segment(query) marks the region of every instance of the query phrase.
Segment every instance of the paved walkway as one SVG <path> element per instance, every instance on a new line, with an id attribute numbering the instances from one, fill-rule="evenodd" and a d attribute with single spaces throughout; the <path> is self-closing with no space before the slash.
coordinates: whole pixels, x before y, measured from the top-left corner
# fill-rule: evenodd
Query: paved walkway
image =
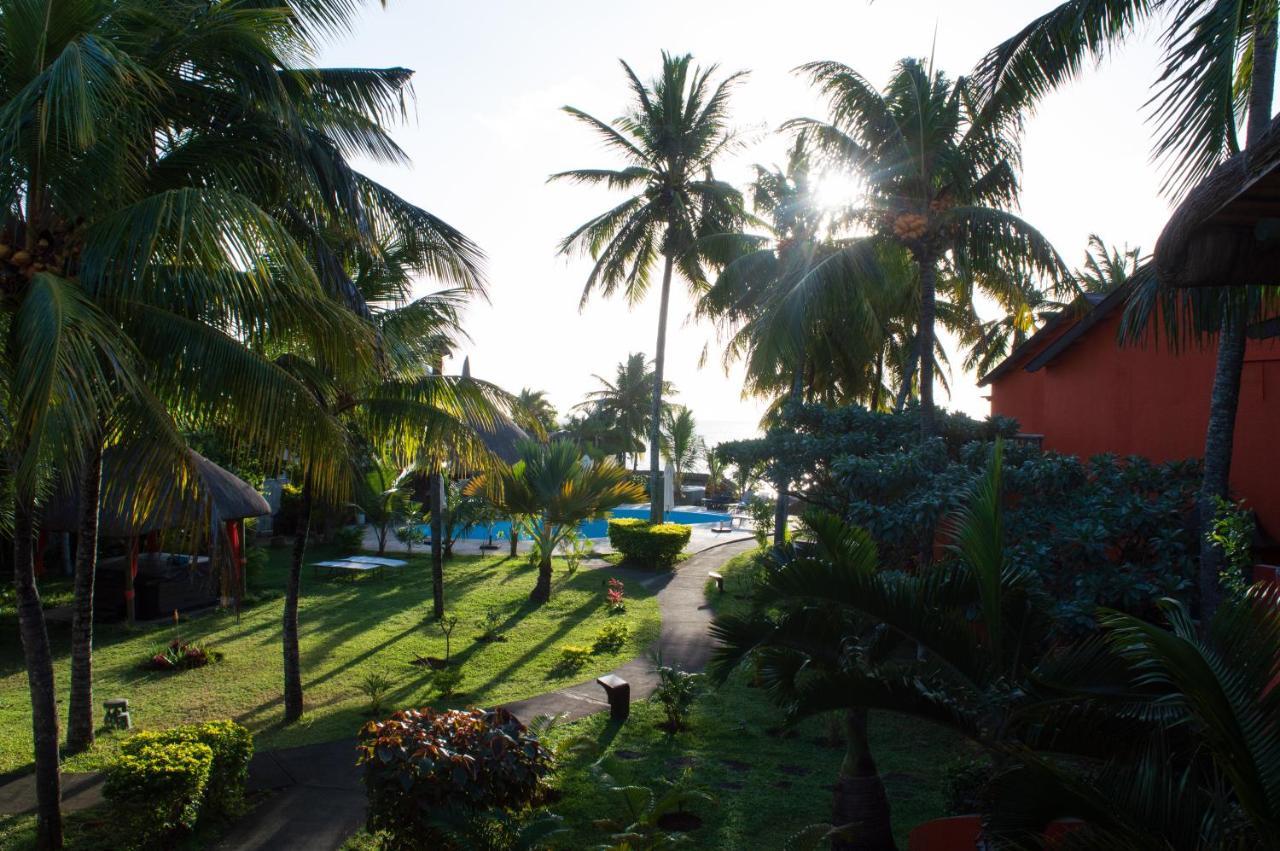
<path id="1" fill-rule="evenodd" d="M 254 849 L 322 851 L 339 848 L 348 837 L 365 825 L 365 797 L 359 769 L 354 765 L 354 743 L 350 739 L 257 753 L 250 766 L 249 789 L 269 793 L 264 801 L 236 825 L 215 848 L 238 851 Z M 753 540 L 735 532 L 731 540 L 714 539 L 711 546 L 691 556 L 676 570 L 641 579 L 641 584 L 656 591 L 661 612 L 661 630 L 656 649 L 665 663 L 688 671 L 702 671 L 710 657 L 711 647 L 707 632 L 712 616 L 703 596 L 708 572 L 755 545 Z M 564 714 L 571 721 L 609 708 L 594 678 L 562 689 L 504 705 L 524 721 L 540 715 Z M 101 802 L 101 774 L 89 773 L 63 775 L 64 811 L 84 809 Z M 19 813 L 34 809 L 34 776 L 27 774 L 0 778 L 0 813 Z M 657 685 L 652 660 L 646 655 L 620 666 L 613 672 L 630 682 L 633 700 L 647 698 Z"/>

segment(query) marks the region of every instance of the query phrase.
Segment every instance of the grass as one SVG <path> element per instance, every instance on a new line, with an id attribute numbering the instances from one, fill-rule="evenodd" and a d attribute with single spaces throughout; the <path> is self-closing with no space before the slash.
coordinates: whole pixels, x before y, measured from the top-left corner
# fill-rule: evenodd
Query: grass
<path id="1" fill-rule="evenodd" d="M 740 674 L 721 686 L 705 690 L 693 709 L 690 729 L 672 736 L 657 726 L 664 716 L 656 700 L 637 702 L 627 722 L 620 725 L 598 715 L 557 729 L 556 736 L 584 736 L 597 742 L 602 750 L 596 763 L 565 766 L 558 779 L 564 798 L 554 810 L 563 816 L 571 831 L 557 844 L 567 848 L 600 843 L 607 837 L 591 825 L 594 819 L 619 817 L 617 799 L 610 786 L 641 785 L 660 791 L 659 778 L 674 779 L 687 769 L 691 781 L 716 797 L 717 805 L 696 812 L 705 822 L 691 837 L 694 846 L 724 848 L 779 848 L 805 826 L 830 821 L 832 790 L 844 752 L 843 744 L 833 743 L 829 720 L 811 719 L 788 730 L 782 728 L 781 712 Z M 871 713 L 869 733 L 873 752 L 890 798 L 895 839 L 904 848 L 911 827 L 945 814 L 945 766 L 968 750 L 951 732 L 918 720 L 882 713 Z M 753 576 L 763 569 L 755 552 L 735 556 L 718 571 L 725 577 L 725 594 L 717 593 L 713 580 L 706 583 L 707 600 L 717 614 L 747 612 Z"/>
<path id="2" fill-rule="evenodd" d="M 612 616 L 605 613 L 603 583 L 615 571 L 579 570 L 572 578 L 558 568 L 551 603 L 537 608 L 526 602 L 537 572 L 521 558 L 457 556 L 444 566 L 447 606 L 460 619 L 451 639 L 453 657 L 464 672 L 457 697 L 441 701 L 430 685 L 430 670 L 410 664 L 416 655 L 444 657 L 446 641 L 430 616 L 431 582 L 428 556 L 413 555 L 409 566 L 382 579 L 318 581 L 305 571 L 299 621 L 306 714 L 297 724 L 282 726 L 282 591 L 290 551 L 276 548 L 252 586 L 269 596 L 241 613 L 214 612 L 179 623 L 129 629 L 120 624 L 100 625 L 95 632 L 95 702 L 119 695 L 128 698 L 135 728 L 162 728 L 191 721 L 232 718 L 252 730 L 259 750 L 351 737 L 368 718 L 367 700 L 357 688 L 369 673 L 384 673 L 396 680 L 383 705 L 490 705 L 526 697 L 598 675 L 643 652 L 658 637 L 658 601 L 637 582 L 627 581 L 628 604 L 625 614 Z M 20 643 L 13 641 L 0 646 L 0 773 L 30 767 L 32 750 L 30 707 Z M 142 671 L 140 663 L 177 636 L 222 652 L 224 661 L 179 674 Z M 558 668 L 562 645 L 590 645 L 603 624 L 620 621 L 629 625 L 628 641 L 615 651 L 595 653 L 581 670 Z M 50 625 L 58 693 L 64 711 L 69 682 L 69 625 Z M 119 736 L 105 732 L 90 752 L 69 758 L 63 768 L 77 772 L 102 767 L 117 750 Z M 480 622 L 491 607 L 501 613 L 503 642 L 479 641 Z M 339 554 L 319 545 L 308 552 L 308 562 Z M 18 631 L 10 608 L 0 628 L 12 636 Z"/>

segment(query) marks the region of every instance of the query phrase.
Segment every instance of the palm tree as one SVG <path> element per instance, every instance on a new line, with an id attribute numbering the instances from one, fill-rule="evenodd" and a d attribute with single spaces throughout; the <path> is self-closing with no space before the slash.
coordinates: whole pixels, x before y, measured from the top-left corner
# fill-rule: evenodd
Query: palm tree
<path id="1" fill-rule="evenodd" d="M 684 473 L 692 468 L 706 453 L 705 443 L 696 432 L 696 423 L 691 410 L 684 405 L 669 406 L 663 413 L 661 441 L 662 456 L 673 465 L 675 475 L 673 483 L 677 497 L 682 486 Z"/>
<path id="2" fill-rule="evenodd" d="M 1271 123 L 1276 71 L 1277 40 L 1276 3 L 1205 4 L 1192 0 L 1117 0 L 1101 3 L 1068 1 L 1037 18 L 987 54 L 976 72 L 987 113 L 1006 113 L 1033 106 L 1040 97 L 1074 77 L 1087 60 L 1099 58 L 1158 15 L 1163 27 L 1164 57 L 1150 106 L 1157 132 L 1155 155 L 1166 162 L 1165 191 L 1176 199 L 1207 176 L 1216 165 L 1240 151 L 1240 124 L 1245 130 L 1245 151 L 1257 144 Z M 1261 300 L 1257 293 L 1223 292 L 1212 309 L 1195 297 L 1201 308 L 1184 334 L 1199 337 L 1206 319 L 1215 319 L 1218 353 L 1205 440 L 1203 484 L 1198 504 L 1202 529 L 1199 586 L 1205 612 L 1211 612 L 1219 597 L 1220 554 L 1205 535 L 1217 500 L 1228 498 L 1235 421 L 1250 312 Z"/>
<path id="3" fill-rule="evenodd" d="M 1075 272 L 1075 277 L 1081 289 L 1086 293 L 1103 294 L 1111 292 L 1130 281 L 1137 272 L 1142 262 L 1141 248 L 1136 247 L 1130 248 L 1127 244 L 1122 248 L 1107 246 L 1098 234 L 1090 234 L 1084 266 Z"/>
<path id="4" fill-rule="evenodd" d="M 557 413 L 554 407 L 547 398 L 544 391 L 535 391 L 527 387 L 520 390 L 516 397 L 516 404 L 518 408 L 525 412 L 549 434 L 558 430 Z"/>
<path id="5" fill-rule="evenodd" d="M 575 407 L 593 411 L 609 423 L 617 435 L 612 444 L 622 447 L 619 451 L 625 464 L 625 455 L 631 454 L 638 458 L 644 447 L 644 437 L 650 431 L 652 411 L 650 406 L 656 372 L 643 353 L 633 353 L 618 365 L 612 382 L 599 375 L 592 376 L 602 385 L 601 389 L 587 393 L 587 400 Z M 662 391 L 665 396 L 675 394 L 674 384 L 663 381 Z"/>
<path id="6" fill-rule="evenodd" d="M 158 339 L 221 322 L 236 328 L 243 338 L 260 334 L 271 318 L 289 330 L 318 316 L 308 305 L 323 294 L 296 244 L 248 193 L 241 149 L 207 145 L 210 136 L 227 131 L 225 120 L 251 104 L 278 117 L 286 102 L 272 76 L 286 65 L 279 56 L 306 54 L 306 32 L 321 20 L 341 28 L 354 10 L 309 3 L 286 22 L 277 13 L 178 2 L 157 10 L 144 2 L 50 7 L 36 16 L 22 4 L 0 4 L 4 61 L 0 66 L 0 105 L 6 116 L 0 150 L 8 180 L 3 204 L 0 330 L 7 342 L 0 383 L 6 492 L 11 494 L 18 612 L 32 702 L 40 847 L 60 847 L 58 736 L 50 653 L 32 562 L 38 502 L 52 468 L 67 488 L 85 478 L 84 535 L 76 579 L 74 692 L 71 707 L 73 748 L 92 738 L 90 716 L 92 559 L 96 534 L 96 487 L 103 438 L 106 432 L 149 435 L 147 468 L 169 466 L 185 489 L 179 432 L 159 398 L 150 354 Z M 219 394 L 261 402 L 279 388 L 242 371 L 227 375 Z M 185 398 L 190 417 L 209 413 L 208 382 L 196 382 L 164 402 Z M 227 346 L 209 357 L 208 371 L 216 374 L 236 358 Z M 205 93 L 225 114 L 212 117 L 196 108 Z M 264 434 L 280 424 L 273 407 L 259 419 Z M 190 366 L 166 351 L 175 374 Z M 236 76 L 246 63 L 268 72 Z M 170 327 L 146 329 L 156 319 Z"/>
<path id="7" fill-rule="evenodd" d="M 446 376 L 437 370 L 441 353 L 460 330 L 458 308 L 468 297 L 484 294 L 468 255 L 436 256 L 449 250 L 423 240 L 420 255 L 389 248 L 373 259 L 363 250 L 348 249 L 349 257 L 333 249 L 351 271 L 352 294 L 367 311 L 367 332 L 380 343 L 377 369 L 334 372 L 316 350 L 295 346 L 276 357 L 276 363 L 310 389 L 315 409 L 340 432 L 359 435 L 366 443 L 379 447 L 391 464 L 443 476 L 450 464 L 469 470 L 485 469 L 498 463 L 484 442 L 481 433 L 492 430 L 497 417 L 509 414 L 515 401 L 493 385 L 467 377 Z M 316 486 L 315 473 L 332 460 L 303 454 L 300 460 L 303 481 L 301 516 L 286 585 L 284 635 L 286 723 L 298 719 L 303 711 L 297 619 L 302 567 L 309 535 L 309 520 L 315 500 L 329 495 Z M 411 302 L 407 300 L 412 273 L 427 271 L 451 275 L 458 287 L 429 294 Z M 435 611 L 443 612 L 443 579 L 436 574 L 433 585 Z M 343 458 L 352 474 L 359 454 L 350 447 Z M 453 263 L 468 274 L 450 273 Z"/>
<path id="8" fill-rule="evenodd" d="M 831 120 L 796 119 L 788 125 L 806 132 L 820 150 L 864 179 L 867 195 L 848 211 L 849 218 L 874 231 L 877 237 L 907 249 L 919 269 L 920 300 L 916 356 L 918 360 L 922 435 L 932 435 L 934 427 L 934 360 L 926 355 L 934 350 L 939 273 L 946 262 L 961 279 L 1026 270 L 1066 280 L 1065 266 L 1045 237 L 1009 210 L 1017 202 L 1019 154 L 1015 120 L 990 118 L 976 112 L 974 87 L 965 77 L 954 81 L 913 58 L 900 61 L 884 91 L 878 91 L 854 70 L 837 62 L 814 62 L 801 68 L 830 102 Z"/>
<path id="9" fill-rule="evenodd" d="M 555 174 L 553 178 L 637 192 L 622 202 L 585 223 L 562 240 L 561 253 L 588 253 L 595 262 L 584 289 L 583 304 L 596 288 L 608 297 L 621 288 L 630 303 L 638 303 L 648 291 L 655 261 L 662 257 L 663 268 L 649 422 L 651 520 L 661 522 L 664 509 L 659 481 L 660 423 L 664 381 L 668 304 L 673 275 L 677 268 L 692 288 L 705 282 L 698 254 L 698 238 L 707 232 L 719 232 L 739 214 L 740 199 L 736 189 L 712 176 L 713 165 L 737 143 L 727 127 L 729 91 L 743 75 L 734 73 L 713 87 L 711 79 L 717 67 L 691 68 L 692 57 L 663 54 L 661 74 L 649 85 L 642 83 L 628 64 L 621 62 L 634 98 L 627 114 L 610 124 L 570 106 L 564 110 L 593 129 L 628 164 L 619 169 L 578 169 Z"/>
<path id="10" fill-rule="evenodd" d="M 708 479 L 705 493 L 708 498 L 716 496 L 725 477 L 725 462 L 721 455 L 714 449 L 708 449 L 703 457 L 707 470 Z"/>
<path id="11" fill-rule="evenodd" d="M 540 557 L 538 580 L 529 598 L 536 604 L 546 603 L 551 597 L 552 557 L 560 543 L 574 533 L 580 522 L 603 514 L 614 507 L 643 498 L 643 490 L 630 479 L 626 470 L 611 460 L 592 461 L 581 456 L 576 446 L 570 441 L 556 440 L 545 445 L 528 440 L 520 446 L 521 459 L 512 466 L 481 474 L 468 487 L 468 493 L 482 493 L 500 510 L 510 515 L 525 518 L 524 529 L 535 543 Z"/>

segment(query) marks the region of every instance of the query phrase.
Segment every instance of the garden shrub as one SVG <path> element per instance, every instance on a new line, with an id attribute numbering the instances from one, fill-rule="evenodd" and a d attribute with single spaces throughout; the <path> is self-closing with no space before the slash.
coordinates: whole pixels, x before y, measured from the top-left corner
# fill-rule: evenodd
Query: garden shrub
<path id="1" fill-rule="evenodd" d="M 254 751 L 252 735 L 246 728 L 230 720 L 222 720 L 178 726 L 168 730 L 139 732 L 126 740 L 121 747 L 122 753 L 137 754 L 147 747 L 196 743 L 209 747 L 212 757 L 202 811 L 204 815 L 232 816 L 238 813 L 243 803 L 248 776 L 248 767 Z"/>
<path id="2" fill-rule="evenodd" d="M 589 661 L 593 648 L 574 645 L 563 645 L 560 650 L 560 656 L 554 668 L 560 672 L 570 672 L 578 670 Z"/>
<path id="3" fill-rule="evenodd" d="M 356 525 L 350 525 L 339 528 L 333 532 L 332 541 L 335 546 L 344 551 L 352 551 L 357 550 L 362 546 L 364 538 L 364 528 Z"/>
<path id="4" fill-rule="evenodd" d="M 1066 634 L 1095 629 L 1094 611 L 1101 605 L 1149 617 L 1161 596 L 1191 600 L 1197 543 L 1190 519 L 1199 482 L 1198 462 L 1153 463 L 1141 457 L 1098 456 L 1087 461 L 1007 439 L 1005 449 L 1005 540 L 1010 566 L 1027 571 L 1032 593 L 1040 595 Z M 1017 423 L 1000 417 L 979 422 L 959 414 L 939 415 L 937 436 L 921 442 L 916 410 L 898 414 L 873 413 L 856 406 L 838 408 L 790 406 L 787 427 L 773 429 L 765 438 L 721 444 L 718 451 L 733 464 L 764 464 L 770 478 L 783 466 L 797 482 L 807 504 L 827 510 L 873 535 L 885 569 L 913 570 L 930 541 L 935 559 L 947 559 L 950 523 L 989 459 L 995 438 L 1016 435 Z"/>
<path id="5" fill-rule="evenodd" d="M 666 717 L 664 726 L 671 734 L 687 727 L 688 712 L 701 689 L 702 675 L 688 672 L 663 664 L 659 661 L 657 665 L 658 684 L 655 689 L 654 696 L 662 706 Z"/>
<path id="6" fill-rule="evenodd" d="M 193 741 L 144 744 L 122 752 L 107 769 L 103 794 L 112 804 L 113 818 L 121 819 L 123 828 L 143 847 L 164 847 L 175 832 L 193 828 L 200 816 L 214 756 L 209 745 Z"/>
<path id="7" fill-rule="evenodd" d="M 615 652 L 621 649 L 626 643 L 629 636 L 629 627 L 624 623 L 608 623 L 599 630 L 594 638 L 592 648 L 594 652 Z"/>
<path id="8" fill-rule="evenodd" d="M 688 525 L 669 523 L 651 524 L 638 518 L 619 518 L 608 521 L 608 533 L 611 546 L 629 561 L 639 564 L 654 567 L 668 567 L 674 564 L 689 541 L 691 529 Z"/>
<path id="9" fill-rule="evenodd" d="M 425 709 L 399 711 L 383 722 L 370 722 L 361 731 L 358 753 L 368 797 L 368 826 L 371 831 L 384 831 L 383 848 L 396 850 L 448 846 L 447 835 L 442 835 L 439 817 L 442 811 L 477 814 L 487 810 L 517 811 L 538 800 L 552 765 L 552 755 L 528 729 L 506 710 L 453 710 L 441 712 Z"/>
<path id="10" fill-rule="evenodd" d="M 162 649 L 144 661 L 142 667 L 149 670 L 166 671 L 187 670 L 202 667 L 222 659 L 221 653 L 182 639 L 174 639 Z"/>

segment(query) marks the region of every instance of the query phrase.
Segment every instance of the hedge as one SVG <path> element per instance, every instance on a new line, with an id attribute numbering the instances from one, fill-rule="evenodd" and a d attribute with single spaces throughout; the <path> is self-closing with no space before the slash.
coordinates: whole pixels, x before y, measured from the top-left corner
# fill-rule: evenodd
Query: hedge
<path id="1" fill-rule="evenodd" d="M 247 780 L 249 763 L 253 753 L 253 740 L 248 730 L 232 721 L 223 720 L 181 726 L 167 730 L 134 734 L 122 746 L 122 753 L 136 754 L 146 747 L 171 745 L 181 743 L 200 743 L 210 748 L 213 758 L 201 811 L 202 816 L 235 816 L 243 803 Z"/>
<path id="2" fill-rule="evenodd" d="M 639 564 L 656 567 L 668 567 L 674 564 L 690 539 L 691 526 L 673 523 L 651 524 L 638 518 L 618 518 L 609 520 L 608 531 L 611 546 L 629 561 Z"/>
<path id="3" fill-rule="evenodd" d="M 103 794 L 112 803 L 114 816 L 140 846 L 163 846 L 176 831 L 192 829 L 199 818 L 214 756 L 212 749 L 207 745 L 195 741 L 143 744 L 122 753 L 107 769 Z"/>

